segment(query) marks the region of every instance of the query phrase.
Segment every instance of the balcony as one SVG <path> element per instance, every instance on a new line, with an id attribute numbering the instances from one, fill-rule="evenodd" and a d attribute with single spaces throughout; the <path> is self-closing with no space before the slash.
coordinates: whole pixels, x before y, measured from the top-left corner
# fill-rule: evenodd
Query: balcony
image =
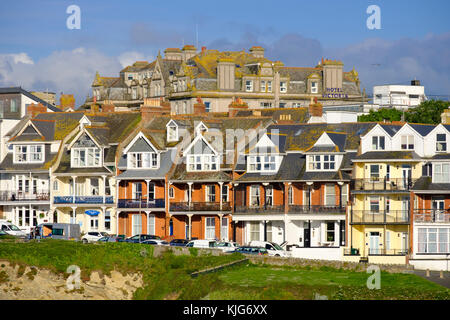
<path id="1" fill-rule="evenodd" d="M 409 224 L 409 214 L 408 210 L 391 210 L 387 212 L 382 211 L 376 212 L 368 210 L 352 210 L 351 215 L 351 224 Z"/>
<path id="2" fill-rule="evenodd" d="M 56 204 L 112 204 L 114 203 L 113 198 L 112 196 L 75 196 L 76 197 L 70 196 L 55 196 L 54 199 L 53 203 Z"/>
<path id="3" fill-rule="evenodd" d="M 345 214 L 346 210 L 346 206 L 335 206 L 313 205 L 289 205 L 289 213 L 296 214 Z"/>
<path id="4" fill-rule="evenodd" d="M 131 209 L 136 209 L 140 208 L 145 209 L 151 208 L 152 209 L 161 208 L 165 209 L 165 200 L 163 199 L 159 199 L 151 200 L 147 201 L 147 199 L 119 199 L 118 202 L 118 208 Z"/>
<path id="5" fill-rule="evenodd" d="M 4 202 L 9 201 L 48 201 L 50 200 L 50 194 L 48 190 L 38 190 L 37 192 L 33 192 L 13 191 L 0 191 L 0 201 Z"/>
<path id="6" fill-rule="evenodd" d="M 285 209 L 285 205 L 266 205 L 262 206 L 236 206 L 235 209 L 235 213 L 256 214 L 265 214 L 280 213 L 284 213 Z"/>
<path id="7" fill-rule="evenodd" d="M 190 202 L 192 203 L 186 202 L 170 202 L 170 211 L 174 212 L 181 211 L 231 211 L 231 207 L 230 202 L 222 202 L 222 209 L 220 206 L 220 202 Z"/>
<path id="8" fill-rule="evenodd" d="M 363 191 L 409 191 L 417 179 L 405 178 L 374 178 L 376 177 L 368 179 L 356 179 L 352 182 L 354 182 L 354 192 Z"/>
<path id="9" fill-rule="evenodd" d="M 376 249 L 368 248 L 368 255 L 371 256 L 393 255 L 398 256 L 403 256 L 408 254 L 408 250 L 404 249 Z"/>
<path id="10" fill-rule="evenodd" d="M 423 223 L 450 223 L 450 209 L 415 209 L 414 212 L 414 222 Z"/>

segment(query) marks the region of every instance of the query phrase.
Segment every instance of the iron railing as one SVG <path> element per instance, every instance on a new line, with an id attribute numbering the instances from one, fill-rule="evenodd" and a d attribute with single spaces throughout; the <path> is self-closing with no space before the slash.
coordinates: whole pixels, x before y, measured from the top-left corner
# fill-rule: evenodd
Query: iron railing
<path id="1" fill-rule="evenodd" d="M 414 209 L 414 221 L 417 222 L 442 223 L 450 223 L 450 209 Z"/>
<path id="2" fill-rule="evenodd" d="M 165 200 L 163 199 L 156 199 L 152 200 L 142 199 L 119 199 L 117 204 L 118 208 L 165 208 Z"/>
<path id="3" fill-rule="evenodd" d="M 231 207 L 230 202 L 222 202 L 222 207 L 220 206 L 220 202 L 170 202 L 170 211 L 230 211 Z"/>
<path id="4" fill-rule="evenodd" d="M 70 203 L 79 204 L 112 204 L 114 203 L 113 196 L 74 196 L 55 196 L 53 202 L 55 204 L 72 204 Z"/>
<path id="5" fill-rule="evenodd" d="M 407 249 L 378 249 L 368 248 L 368 254 L 369 256 L 382 255 L 396 255 L 401 256 L 409 254 Z"/>
<path id="6" fill-rule="evenodd" d="M 250 213 L 254 214 L 263 213 L 284 213 L 285 209 L 285 205 L 265 205 L 261 206 L 236 206 L 235 209 L 235 213 Z"/>
<path id="7" fill-rule="evenodd" d="M 0 201 L 48 201 L 50 198 L 50 194 L 48 190 L 38 190 L 37 192 L 33 192 L 13 191 L 0 191 Z"/>
<path id="8" fill-rule="evenodd" d="M 311 214 L 317 214 L 321 213 L 330 214 L 343 214 L 347 211 L 345 206 L 337 206 L 315 205 L 289 205 L 289 213 Z"/>
<path id="9" fill-rule="evenodd" d="M 409 214 L 408 210 L 397 210 L 383 211 L 359 210 L 351 210 L 351 223 L 354 224 L 409 224 Z"/>
<path id="10" fill-rule="evenodd" d="M 405 178 L 381 178 L 374 177 L 367 179 L 354 179 L 354 190 L 357 191 L 406 191 L 410 190 L 417 179 Z"/>

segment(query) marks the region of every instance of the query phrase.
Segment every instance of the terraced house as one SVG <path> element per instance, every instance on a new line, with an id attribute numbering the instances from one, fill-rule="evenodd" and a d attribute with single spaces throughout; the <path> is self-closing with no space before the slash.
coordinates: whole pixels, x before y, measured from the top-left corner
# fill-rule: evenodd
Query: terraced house
<path id="1" fill-rule="evenodd" d="M 59 222 L 80 224 L 82 232 L 95 231 L 102 231 L 110 233 L 116 233 L 116 187 L 115 183 L 116 169 L 116 152 L 119 142 L 129 134 L 139 122 L 141 118 L 140 113 L 132 112 L 110 113 L 86 115 L 80 121 L 78 125 L 73 131 L 73 135 L 63 145 L 58 156 L 58 160 L 52 167 L 52 206 L 55 211 L 55 221 Z"/>
<path id="2" fill-rule="evenodd" d="M 433 163 L 437 160 L 438 175 L 437 182 L 441 177 L 439 170 L 439 164 L 445 163 L 445 151 L 436 152 L 442 145 L 438 139 L 437 132 L 447 130 L 442 126 L 411 124 L 377 124 L 370 132 L 361 137 L 361 153 L 354 160 L 354 195 L 350 217 L 351 230 L 350 235 L 350 250 L 345 258 L 350 259 L 368 260 L 370 262 L 380 262 L 404 264 L 411 253 L 415 254 L 413 248 L 413 238 L 416 242 L 419 238 L 412 233 L 413 215 L 419 220 L 427 221 L 427 211 L 422 209 L 432 209 L 432 201 L 427 203 L 423 200 L 429 195 L 428 187 Z M 448 139 L 446 134 L 439 133 L 439 139 Z M 440 204 L 435 201 L 435 205 L 444 209 L 444 203 Z M 445 186 L 438 184 L 433 186 L 445 190 Z M 436 195 L 440 199 L 445 198 L 445 191 L 440 195 Z M 416 189 L 418 194 L 413 193 Z"/>
<path id="3" fill-rule="evenodd" d="M 351 172 L 350 159 L 355 155 L 359 145 L 359 135 L 367 132 L 375 124 L 362 124 L 350 123 L 337 125 L 316 124 L 274 125 L 268 127 L 265 134 L 248 146 L 235 168 L 234 193 L 235 198 L 233 220 L 237 222 L 236 240 L 242 243 L 247 243 L 253 240 L 271 241 L 293 247 L 292 255 L 298 257 L 337 260 L 342 258 L 342 247 L 346 245 L 346 210 L 350 190 Z"/>
<path id="4" fill-rule="evenodd" d="M 40 223 L 53 221 L 54 217 L 51 204 L 51 197 L 52 191 L 51 176 L 52 172 L 51 167 L 56 160 L 61 146 L 68 137 L 71 131 L 75 129 L 83 117 L 83 113 L 76 112 L 72 113 L 51 112 L 39 114 L 33 118 L 25 117 L 7 134 L 9 151 L 0 164 L 0 200 L 3 217 L 27 232 Z"/>
<path id="5" fill-rule="evenodd" d="M 236 96 L 240 97 L 252 108 L 276 108 L 308 106 L 310 99 L 316 97 L 323 105 L 332 105 L 364 101 L 365 97 L 361 90 L 357 71 L 353 70 L 346 72 L 341 61 L 322 59 L 315 67 L 288 67 L 279 61 L 273 61 L 265 57 L 265 48 L 253 46 L 249 51 L 220 51 L 203 47 L 199 53 L 194 46 L 187 45 L 182 48 L 169 48 L 164 51 L 164 58 L 159 53 L 154 62 L 139 61 L 123 69 L 118 77 L 104 77 L 97 74 L 92 85 L 93 97 L 87 100 L 86 104 L 98 103 L 102 105 L 112 103 L 118 108 L 138 107 L 147 98 L 159 98 L 170 102 L 172 114 L 193 114 L 197 98 L 203 99 L 207 112 L 226 112 L 229 105 Z"/>

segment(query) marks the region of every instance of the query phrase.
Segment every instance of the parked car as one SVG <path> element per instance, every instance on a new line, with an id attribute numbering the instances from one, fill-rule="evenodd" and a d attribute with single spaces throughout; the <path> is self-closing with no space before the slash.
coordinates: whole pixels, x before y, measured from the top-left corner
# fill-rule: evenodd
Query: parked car
<path id="1" fill-rule="evenodd" d="M 163 246 L 167 246 L 170 244 L 167 241 L 158 239 L 155 239 L 151 240 L 146 240 L 142 242 L 142 244 L 159 245 Z"/>
<path id="2" fill-rule="evenodd" d="M 192 240 L 186 244 L 186 247 L 203 248 L 215 248 L 216 246 L 216 241 L 212 240 Z"/>
<path id="3" fill-rule="evenodd" d="M 120 242 L 121 238 L 117 236 L 105 236 L 101 238 L 96 241 L 103 242 Z"/>
<path id="4" fill-rule="evenodd" d="M 242 246 L 232 251 L 227 251 L 227 253 L 232 253 L 236 252 L 244 254 L 261 255 L 268 255 L 268 250 L 262 247 L 246 246 Z"/>
<path id="5" fill-rule="evenodd" d="M 27 235 L 28 234 L 21 230 L 17 227 L 17 226 L 5 220 L 0 220 L 0 230 L 4 231 L 5 233 L 13 236 L 22 237 L 26 237 Z"/>
<path id="6" fill-rule="evenodd" d="M 139 234 L 130 237 L 124 240 L 125 242 L 134 243 L 141 243 L 147 240 L 161 240 L 161 238 L 159 236 L 143 234 Z"/>
<path id="7" fill-rule="evenodd" d="M 254 241 L 256 240 L 249 242 L 249 246 L 258 247 L 262 247 L 266 249 L 267 249 L 269 255 L 272 256 L 289 257 L 290 253 L 277 244 L 273 242 L 265 241 Z"/>
<path id="8" fill-rule="evenodd" d="M 98 232 L 94 231 L 94 232 L 91 231 L 84 235 L 81 240 L 83 243 L 94 242 L 98 241 L 99 239 L 109 235 L 105 232 Z"/>
<path id="9" fill-rule="evenodd" d="M 170 241 L 170 246 L 178 246 L 185 247 L 189 242 L 189 240 L 183 239 L 172 239 L 174 240 Z"/>
<path id="10" fill-rule="evenodd" d="M 223 241 L 218 243 L 217 243 L 216 247 L 224 252 L 233 251 L 239 248 L 239 244 L 235 242 Z"/>

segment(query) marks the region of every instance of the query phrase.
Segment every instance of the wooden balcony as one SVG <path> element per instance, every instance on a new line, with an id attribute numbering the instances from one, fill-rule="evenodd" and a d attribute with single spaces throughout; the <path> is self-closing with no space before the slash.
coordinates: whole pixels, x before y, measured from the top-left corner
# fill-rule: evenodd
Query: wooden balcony
<path id="1" fill-rule="evenodd" d="M 219 202 L 170 202 L 169 210 L 172 212 L 186 212 L 199 211 L 203 212 L 214 211 L 231 211 L 231 207 L 230 202 L 222 202 L 222 207 Z"/>

